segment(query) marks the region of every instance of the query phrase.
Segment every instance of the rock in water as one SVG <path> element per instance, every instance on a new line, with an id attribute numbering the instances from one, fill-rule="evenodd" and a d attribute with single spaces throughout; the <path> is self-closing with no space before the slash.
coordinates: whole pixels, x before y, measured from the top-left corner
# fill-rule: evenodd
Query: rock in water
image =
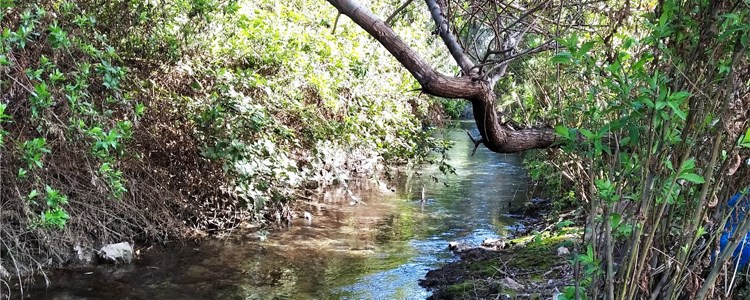
<path id="1" fill-rule="evenodd" d="M 122 242 L 115 244 L 109 244 L 104 246 L 99 250 L 98 255 L 102 260 L 116 264 L 121 264 L 119 263 L 127 264 L 131 262 L 133 257 L 133 247 L 130 243 L 126 242 Z"/>
<path id="2" fill-rule="evenodd" d="M 464 252 L 470 249 L 468 246 L 457 242 L 449 242 L 448 248 L 455 253 L 459 253 Z"/>

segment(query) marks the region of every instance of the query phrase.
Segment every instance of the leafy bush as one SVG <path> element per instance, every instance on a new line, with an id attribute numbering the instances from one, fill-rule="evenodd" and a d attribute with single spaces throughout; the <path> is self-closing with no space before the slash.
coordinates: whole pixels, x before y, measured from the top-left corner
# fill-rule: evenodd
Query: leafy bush
<path id="1" fill-rule="evenodd" d="M 563 177 L 574 186 L 579 203 L 587 212 L 586 259 L 575 262 L 586 270 L 580 284 L 595 299 L 599 291 L 611 297 L 632 299 L 650 294 L 652 298 L 704 297 L 729 259 L 715 256 L 717 238 L 721 236 L 728 214 L 723 208 L 723 201 L 750 184 L 747 165 L 742 163 L 750 152 L 742 144 L 747 131 L 747 102 L 742 100 L 748 95 L 747 49 L 748 9 L 701 2 L 683 2 L 665 1 L 651 14 L 636 15 L 635 24 L 622 23 L 612 35 L 612 40 L 585 34 L 568 36 L 559 41 L 566 48 L 547 59 L 562 70 L 562 76 L 551 72 L 547 75 L 557 81 L 550 88 L 562 88 L 560 104 L 531 106 L 536 113 L 550 112 L 559 120 L 556 132 L 564 141 L 563 151 L 546 164 L 532 159 L 533 174 L 544 174 L 554 182 Z M 705 26 L 719 29 L 716 34 L 700 30 Z M 707 274 L 701 283 L 689 274 Z M 632 27 L 646 29 L 634 34 Z"/>

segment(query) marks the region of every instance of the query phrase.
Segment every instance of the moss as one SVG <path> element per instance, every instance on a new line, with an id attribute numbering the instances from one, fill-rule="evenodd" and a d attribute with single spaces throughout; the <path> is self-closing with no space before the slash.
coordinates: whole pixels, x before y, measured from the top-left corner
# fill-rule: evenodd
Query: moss
<path id="1" fill-rule="evenodd" d="M 454 296 L 458 296 L 470 291 L 474 290 L 476 285 L 476 282 L 472 280 L 468 280 L 447 286 L 444 291 L 446 292 L 444 293 Z"/>
<path id="2" fill-rule="evenodd" d="M 554 287 L 536 290 L 537 284 L 546 282 L 550 277 L 549 271 L 559 266 L 566 264 L 566 258 L 557 256 L 557 248 L 563 246 L 571 248 L 575 242 L 576 236 L 563 231 L 554 233 L 547 233 L 515 239 L 516 245 L 508 249 L 498 251 L 480 250 L 469 252 L 460 261 L 445 267 L 440 273 L 433 273 L 432 276 L 438 278 L 444 285 L 431 285 L 437 287 L 435 299 L 460 299 L 493 298 L 499 294 L 508 296 L 512 299 L 520 292 L 534 292 L 531 299 L 543 299 L 554 293 Z M 502 285 L 502 279 L 507 275 L 523 285 L 525 289 L 518 291 L 510 290 Z M 556 271 L 552 276 L 559 276 Z"/>
<path id="3" fill-rule="evenodd" d="M 511 255 L 514 259 L 509 260 L 509 265 L 521 268 L 533 268 L 550 267 L 554 261 L 560 260 L 556 255 L 556 249 L 561 246 L 571 247 L 574 242 L 575 236 L 569 233 L 569 231 L 565 231 L 560 234 L 551 234 L 547 232 L 537 235 L 526 236 L 511 240 L 517 246 L 510 249 Z"/>
<path id="4" fill-rule="evenodd" d="M 498 273 L 498 269 L 500 269 L 501 263 L 497 260 L 493 259 L 491 260 L 486 260 L 472 261 L 467 265 L 467 269 L 473 274 L 483 277 L 492 277 Z"/>

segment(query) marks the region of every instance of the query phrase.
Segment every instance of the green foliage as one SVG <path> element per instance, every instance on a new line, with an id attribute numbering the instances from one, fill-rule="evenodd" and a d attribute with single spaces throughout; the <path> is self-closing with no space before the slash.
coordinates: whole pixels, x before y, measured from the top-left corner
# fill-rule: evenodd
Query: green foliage
<path id="1" fill-rule="evenodd" d="M 458 119 L 467 107 L 468 102 L 462 99 L 440 99 L 440 103 L 445 114 L 452 119 Z"/>
<path id="2" fill-rule="evenodd" d="M 738 144 L 738 146 L 748 148 L 750 148 L 750 129 L 748 129 L 739 141 Z M 1 115 L 1 112 L 0 114 Z M 1 117 L 0 118 L 1 120 Z"/>
<path id="3" fill-rule="evenodd" d="M 45 199 L 47 209 L 41 212 L 39 217 L 38 224 L 43 227 L 50 228 L 63 229 L 70 216 L 68 214 L 62 207 L 63 205 L 67 205 L 68 201 L 67 197 L 51 187 L 47 185 L 45 189 L 46 194 Z M 31 200 L 37 197 L 38 193 L 36 189 L 27 196 Z"/>
<path id="4" fill-rule="evenodd" d="M 109 60 L 101 60 L 99 64 L 96 67 L 97 72 L 103 76 L 103 84 L 107 89 L 117 90 L 119 87 L 121 79 L 125 76 L 125 72 L 123 68 L 118 66 L 113 66 Z"/>
<path id="5" fill-rule="evenodd" d="M 222 41 L 209 48 L 205 33 L 192 32 L 194 43 L 190 47 L 203 50 L 207 60 L 190 67 L 204 78 L 191 83 L 191 87 L 199 96 L 191 99 L 191 119 L 195 122 L 203 156 L 221 162 L 226 173 L 236 181 L 234 191 L 254 213 L 263 213 L 280 201 L 285 203 L 292 191 L 306 181 L 316 181 L 322 184 L 347 181 L 356 168 L 364 175 L 373 172 L 374 162 L 379 161 L 389 164 L 414 163 L 426 159 L 432 148 L 441 149 L 442 145 L 423 130 L 420 119 L 412 112 L 425 109 L 429 104 L 426 99 L 405 94 L 414 84 L 414 80 L 396 61 L 382 62 L 391 55 L 351 24 L 339 24 L 335 35 L 330 32 L 331 24 L 323 21 L 329 19 L 332 7 L 295 2 L 280 4 L 262 1 L 253 3 L 241 2 L 239 11 L 210 2 L 196 4 L 192 8 L 196 16 L 202 16 L 196 27 L 207 19 L 226 28 L 235 28 L 234 33 L 210 32 L 211 42 Z"/>
<path id="6" fill-rule="evenodd" d="M 59 27 L 57 23 L 53 23 L 49 28 L 49 37 L 50 43 L 53 48 L 66 48 L 70 46 L 71 42 L 66 32 Z"/>
<path id="7" fill-rule="evenodd" d="M 46 138 L 34 138 L 34 139 L 23 142 L 21 149 L 22 153 L 22 158 L 26 163 L 28 169 L 37 168 L 42 168 L 43 164 L 42 160 L 44 155 L 52 152 L 46 148 Z"/>
<path id="8" fill-rule="evenodd" d="M 119 129 L 119 128 L 112 129 L 105 132 L 101 127 L 95 127 L 88 130 L 88 135 L 95 141 L 92 148 L 92 153 L 101 158 L 105 158 L 114 153 L 121 153 L 122 149 L 121 144 L 121 140 L 123 139 L 123 135 Z"/>
<path id="9" fill-rule="evenodd" d="M 601 237 L 596 243 L 588 239 L 589 247 L 579 261 L 588 277 L 582 279 L 581 285 L 592 284 L 586 290 L 590 295 L 614 282 L 615 298 L 632 298 L 657 286 L 656 281 L 640 282 L 638 278 L 654 264 L 666 266 L 665 278 L 684 278 L 686 268 L 694 272 L 707 269 L 696 262 L 716 249 L 702 246 L 707 235 L 710 242 L 722 233 L 721 229 L 713 231 L 705 229 L 723 222 L 716 207 L 708 205 L 709 199 L 719 199 L 719 203 L 749 183 L 748 178 L 724 176 L 722 167 L 731 157 L 727 153 L 746 157 L 748 127 L 742 123 L 742 106 L 735 103 L 743 82 L 748 82 L 740 70 L 746 69 L 747 49 L 743 44 L 747 40 L 749 11 L 743 6 L 714 19 L 711 6 L 699 1 L 680 2 L 666 1 L 652 13 L 636 15 L 632 24 L 623 21 L 609 39 L 583 32 L 558 39 L 566 49 L 545 58 L 546 62 L 557 66 L 561 72 L 536 72 L 535 81 L 547 82 L 548 89 L 562 89 L 560 103 L 548 106 L 533 103 L 526 107 L 534 115 L 552 115 L 556 134 L 561 138 L 562 152 L 550 157 L 552 164 L 546 164 L 536 157 L 526 157 L 532 178 L 546 180 L 556 186 L 572 185 L 579 205 L 585 208 L 594 222 L 590 235 Z M 667 299 L 679 298 L 685 283 L 682 279 L 673 279 L 665 284 L 674 288 L 674 293 L 658 296 Z M 612 248 L 629 254 L 616 261 L 604 260 Z M 700 30 L 701 26 L 717 26 L 717 34 L 707 34 Z M 611 278 L 606 274 L 607 264 L 619 264 Z M 570 199 L 563 188 L 558 188 L 563 197 Z M 729 77 L 733 71 L 737 73 L 742 79 Z M 659 262 L 649 261 L 645 257 L 653 257 Z M 636 33 L 632 28 L 647 28 Z M 543 91 L 530 88 L 541 96 Z M 706 233 L 696 237 L 695 231 Z"/>
<path id="10" fill-rule="evenodd" d="M 121 171 L 116 169 L 110 163 L 106 162 L 100 166 L 98 171 L 107 179 L 112 195 L 116 198 L 121 198 L 124 193 L 127 192 L 127 188 L 125 186 L 123 176 Z"/>
<path id="11" fill-rule="evenodd" d="M 25 212 L 38 212 L 37 226 L 63 229 L 70 217 L 63 207 L 67 205 L 67 198 L 63 193 L 71 186 L 61 186 L 59 191 L 49 186 L 62 171 L 59 164 L 71 159 L 70 155 L 82 146 L 91 148 L 91 158 L 79 157 L 79 153 L 73 155 L 73 160 L 81 158 L 85 162 L 100 160 L 102 166 L 99 170 L 110 186 L 112 196 L 118 198 L 126 191 L 123 173 L 114 167 L 126 151 L 123 144 L 133 136 L 133 126 L 127 108 L 134 105 L 133 115 L 143 117 L 145 106 L 130 103 L 130 94 L 120 90 L 127 75 L 114 48 L 108 45 L 109 40 L 94 28 L 95 18 L 85 14 L 79 3 L 63 2 L 57 4 L 2 1 L 0 5 L 2 30 L 0 43 L 0 89 L 28 91 L 26 94 L 12 94 L 14 98 L 0 105 L 0 145 L 17 144 L 18 160 L 23 164 L 13 169 L 18 182 L 11 182 L 17 189 L 28 193 Z M 45 187 L 45 203 L 36 203 L 41 187 Z M 53 148 L 58 161 L 49 161 L 45 158 L 52 154 Z M 39 136 L 32 139 L 23 139 L 27 136 Z M 13 117 L 7 111 L 13 111 Z M 85 165 L 78 166 L 87 169 Z"/>
<path id="12" fill-rule="evenodd" d="M 4 129 L 5 123 L 8 123 L 12 121 L 12 116 L 6 114 L 7 104 L 3 103 L 0 103 L 0 148 L 2 148 L 5 144 L 5 138 L 8 133 L 8 131 Z"/>
<path id="13" fill-rule="evenodd" d="M 67 197 L 56 190 L 47 185 L 46 187 L 45 185 L 46 198 L 46 202 L 48 206 L 53 207 L 57 207 L 62 205 L 67 204 Z"/>

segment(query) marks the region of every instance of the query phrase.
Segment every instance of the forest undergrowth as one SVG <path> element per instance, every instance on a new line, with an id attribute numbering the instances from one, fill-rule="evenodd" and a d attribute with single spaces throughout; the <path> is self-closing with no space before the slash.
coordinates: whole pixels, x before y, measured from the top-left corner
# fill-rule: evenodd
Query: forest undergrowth
<path id="1" fill-rule="evenodd" d="M 355 177 L 379 178 L 398 165 L 411 165 L 429 160 L 427 153 L 447 148 L 445 142 L 432 138 L 427 127 L 442 118 L 442 102 L 413 93 L 415 81 L 356 27 L 337 19 L 334 9 L 305 2 L 181 0 L 145 1 L 47 1 L 0 0 L 0 225 L 0 280 L 25 276 L 52 266 L 89 263 L 84 256 L 105 244 L 125 241 L 147 244 L 229 230 L 245 224 L 286 225 L 296 214 L 290 207 L 298 190 L 319 189 L 332 184 L 343 184 Z M 397 26 L 403 30 L 426 19 L 415 13 Z M 414 34 L 412 40 L 429 53 L 432 42 Z M 2 283 L 3 293 L 12 292 Z"/>

